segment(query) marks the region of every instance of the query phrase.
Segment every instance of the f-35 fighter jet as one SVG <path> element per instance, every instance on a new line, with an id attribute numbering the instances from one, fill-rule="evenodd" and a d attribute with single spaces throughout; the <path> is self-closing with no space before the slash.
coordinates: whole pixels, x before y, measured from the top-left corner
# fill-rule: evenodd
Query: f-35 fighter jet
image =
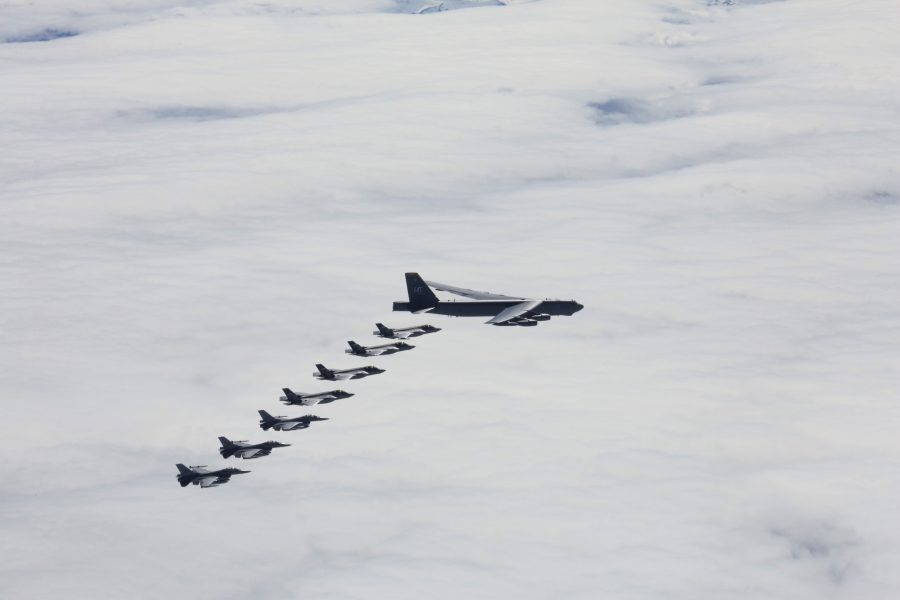
<path id="1" fill-rule="evenodd" d="M 314 394 L 296 393 L 288 388 L 283 388 L 284 395 L 278 399 L 286 405 L 291 405 L 314 406 L 318 404 L 330 403 L 336 400 L 348 398 L 354 396 L 354 394 L 341 390 L 335 390 Z"/>
<path id="2" fill-rule="evenodd" d="M 551 316 L 561 315 L 570 316 L 584 308 L 574 300 L 542 300 L 508 296 L 466 289 L 424 280 L 416 273 L 405 273 L 409 302 L 394 302 L 393 311 L 425 312 L 453 316 L 488 316 L 492 317 L 485 323 L 500 326 L 535 326 L 538 322 L 550 320 Z M 465 301 L 440 301 L 434 293 L 431 288 L 473 299 Z"/>
<path id="3" fill-rule="evenodd" d="M 377 330 L 373 332 L 374 335 L 385 338 L 394 339 L 406 339 L 412 337 L 417 337 L 423 335 L 437 332 L 442 330 L 440 328 L 429 325 L 424 325 L 405 328 L 391 328 L 387 327 L 381 323 L 376 323 Z"/>
<path id="4" fill-rule="evenodd" d="M 253 459 L 269 455 L 273 448 L 287 447 L 291 445 L 273 441 L 269 441 L 255 444 L 251 444 L 246 441 L 233 441 L 221 436 L 218 438 L 221 444 L 220 453 L 224 459 L 233 456 L 245 459 Z"/>
<path id="5" fill-rule="evenodd" d="M 202 488 L 214 487 L 228 482 L 232 475 L 249 473 L 251 471 L 246 471 L 234 468 L 226 468 L 215 471 L 209 471 L 203 466 L 192 466 L 188 467 L 180 463 L 176 465 L 179 472 L 177 478 L 181 486 L 185 487 L 190 484 L 198 485 Z"/>
<path id="6" fill-rule="evenodd" d="M 411 350 L 415 347 L 405 342 L 397 342 L 375 346 L 364 347 L 351 340 L 347 342 L 351 349 L 344 351 L 347 353 L 367 357 L 393 354 L 398 352 Z"/>
<path id="7" fill-rule="evenodd" d="M 331 381 L 355 379 L 360 379 L 372 375 L 383 373 L 386 370 L 371 366 L 366 366 L 357 368 L 340 370 L 332 370 L 325 367 L 321 364 L 316 364 L 318 371 L 313 373 L 315 377 L 321 380 L 327 380 Z"/>
<path id="8" fill-rule="evenodd" d="M 307 415 L 300 417 L 291 418 L 283 416 L 273 416 L 263 410 L 258 411 L 261 418 L 259 424 L 261 429 L 265 430 L 274 429 L 277 431 L 288 431 L 298 429 L 304 429 L 309 427 L 311 422 L 328 420 L 329 419 L 312 415 Z"/>

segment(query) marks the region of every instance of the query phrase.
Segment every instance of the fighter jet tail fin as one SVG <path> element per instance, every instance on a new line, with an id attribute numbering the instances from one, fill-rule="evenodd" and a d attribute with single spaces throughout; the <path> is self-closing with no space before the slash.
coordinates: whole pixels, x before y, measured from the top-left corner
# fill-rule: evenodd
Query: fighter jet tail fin
<path id="1" fill-rule="evenodd" d="M 290 398 L 296 396 L 296 395 L 291 389 L 287 388 L 282 388 L 282 390 L 286 397 Z"/>
<path id="2" fill-rule="evenodd" d="M 365 353 L 365 349 L 353 340 L 351 340 L 347 342 L 350 347 L 354 353 Z"/>
<path id="3" fill-rule="evenodd" d="M 440 302 L 426 282 L 422 279 L 418 273 L 411 272 L 405 274 L 408 292 L 410 308 L 412 312 L 422 311 L 435 306 Z"/>
<path id="4" fill-rule="evenodd" d="M 266 431 L 272 427 L 272 424 L 275 420 L 269 413 L 264 410 L 257 410 L 261 418 L 260 423 L 261 428 Z"/>
<path id="5" fill-rule="evenodd" d="M 178 463 L 176 466 L 178 470 L 180 475 L 184 476 L 185 475 L 191 475 L 192 471 L 185 466 L 184 464 Z"/>
<path id="6" fill-rule="evenodd" d="M 320 364 L 318 364 L 314 365 L 316 366 L 321 375 L 325 377 L 329 377 L 333 376 L 333 372 L 325 367 L 324 365 Z"/>
<path id="7" fill-rule="evenodd" d="M 231 444 L 231 443 L 229 439 L 223 436 L 219 436 L 218 439 L 220 442 L 222 446 L 227 446 Z"/>
<path id="8" fill-rule="evenodd" d="M 390 337 L 394 334 L 392 330 L 381 323 L 376 323 L 376 327 L 377 329 L 382 335 Z"/>

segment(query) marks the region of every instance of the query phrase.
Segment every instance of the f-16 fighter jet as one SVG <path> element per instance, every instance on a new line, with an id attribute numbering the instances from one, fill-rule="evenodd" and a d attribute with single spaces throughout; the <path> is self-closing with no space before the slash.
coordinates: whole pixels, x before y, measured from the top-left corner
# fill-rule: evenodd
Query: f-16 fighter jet
<path id="1" fill-rule="evenodd" d="M 367 357 L 393 354 L 398 352 L 411 350 L 415 347 L 405 342 L 397 342 L 375 346 L 364 347 L 351 340 L 347 342 L 351 349 L 344 351 L 347 353 Z"/>
<path id="2" fill-rule="evenodd" d="M 228 482 L 232 475 L 249 473 L 251 471 L 246 471 L 234 468 L 227 468 L 214 471 L 209 471 L 203 466 L 192 466 L 188 467 L 180 463 L 176 465 L 179 472 L 177 478 L 181 486 L 185 487 L 190 484 L 198 485 L 202 488 L 214 487 Z"/>
<path id="3" fill-rule="evenodd" d="M 321 403 L 330 403 L 336 400 L 348 398 L 354 396 L 354 394 L 341 390 L 335 390 L 314 394 L 296 393 L 288 388 L 283 388 L 284 395 L 278 399 L 286 405 L 291 405 L 314 406 Z"/>
<path id="4" fill-rule="evenodd" d="M 488 316 L 492 317 L 485 323 L 500 326 L 534 326 L 541 321 L 547 321 L 553 316 L 563 315 L 570 316 L 582 309 L 583 305 L 573 300 L 547 300 L 530 299 L 483 292 L 423 280 L 418 273 L 406 273 L 406 279 L 409 302 L 394 302 L 392 310 L 458 316 Z M 442 301 L 437 298 L 432 288 L 473 299 L 465 301 Z"/>
<path id="5" fill-rule="evenodd" d="M 301 417 L 291 418 L 280 416 L 275 417 L 263 410 L 258 411 L 261 418 L 259 424 L 261 429 L 266 430 L 271 428 L 277 431 L 287 431 L 308 428 L 313 421 L 323 421 L 329 419 L 312 415 L 306 415 Z"/>
<path id="6" fill-rule="evenodd" d="M 253 459 L 269 455 L 273 448 L 287 447 L 291 445 L 273 441 L 269 441 L 255 444 L 251 444 L 246 441 L 233 441 L 221 436 L 218 438 L 221 444 L 220 453 L 224 459 L 233 456 L 245 459 Z"/>
<path id="7" fill-rule="evenodd" d="M 328 380 L 332 381 L 354 379 L 360 379 L 372 375 L 383 373 L 386 370 L 371 366 L 366 366 L 352 369 L 336 370 L 329 369 L 320 364 L 316 364 L 318 371 L 313 373 L 314 377 L 323 380 Z"/>
<path id="8" fill-rule="evenodd" d="M 380 323 L 376 323 L 377 330 L 373 334 L 380 337 L 392 339 L 406 339 L 440 331 L 442 329 L 429 325 L 424 325 L 413 327 L 391 329 Z"/>

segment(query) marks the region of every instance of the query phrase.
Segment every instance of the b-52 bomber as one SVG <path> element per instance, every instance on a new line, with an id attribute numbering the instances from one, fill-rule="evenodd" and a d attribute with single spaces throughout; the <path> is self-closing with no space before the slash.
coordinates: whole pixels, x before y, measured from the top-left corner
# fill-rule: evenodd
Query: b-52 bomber
<path id="1" fill-rule="evenodd" d="M 291 445 L 273 441 L 262 442 L 255 444 L 251 444 L 246 441 L 232 441 L 225 437 L 221 436 L 218 438 L 221 444 L 220 453 L 224 459 L 233 456 L 245 459 L 253 459 L 269 455 L 274 448 L 286 447 Z"/>
<path id="2" fill-rule="evenodd" d="M 226 468 L 215 471 L 209 471 L 203 466 L 194 466 L 188 467 L 180 463 L 176 465 L 179 472 L 177 478 L 181 486 L 185 487 L 190 484 L 198 485 L 202 488 L 214 487 L 228 482 L 232 475 L 249 473 L 251 471 L 246 471 L 234 468 Z"/>
<path id="3" fill-rule="evenodd" d="M 279 398 L 280 401 L 287 405 L 314 406 L 318 404 L 323 404 L 330 403 L 336 400 L 349 398 L 355 394 L 340 390 L 335 390 L 314 394 L 296 393 L 288 388 L 283 388 L 284 395 Z"/>
<path id="4" fill-rule="evenodd" d="M 345 351 L 346 353 L 366 357 L 388 355 L 403 351 L 411 350 L 416 347 L 402 341 L 375 346 L 364 347 L 351 340 L 347 342 L 351 349 Z"/>
<path id="5" fill-rule="evenodd" d="M 327 380 L 331 381 L 359 379 L 372 375 L 382 374 L 386 370 L 371 366 L 366 366 L 352 369 L 336 370 L 329 369 L 320 364 L 316 364 L 318 371 L 313 373 L 314 377 L 321 380 Z"/>
<path id="6" fill-rule="evenodd" d="M 500 326 L 536 326 L 538 322 L 550 320 L 551 316 L 570 316 L 582 309 L 583 305 L 573 300 L 530 299 L 483 292 L 423 280 L 418 273 L 409 272 L 405 274 L 408 293 L 408 302 L 394 302 L 392 310 L 468 317 L 487 316 L 492 317 L 485 323 Z M 440 301 L 431 288 L 472 299 L 463 301 Z"/>
<path id="7" fill-rule="evenodd" d="M 273 416 L 264 410 L 259 410 L 258 412 L 261 418 L 259 422 L 260 428 L 264 430 L 274 429 L 277 431 L 286 431 L 309 428 L 311 422 L 328 420 L 329 419 L 312 415 L 307 415 L 300 417 L 291 418 L 283 416 Z"/>
<path id="8" fill-rule="evenodd" d="M 381 323 L 376 323 L 377 330 L 373 332 L 374 335 L 385 338 L 392 339 L 406 339 L 412 337 L 416 337 L 441 331 L 441 329 L 428 324 L 413 327 L 403 328 L 391 328 L 387 327 Z"/>

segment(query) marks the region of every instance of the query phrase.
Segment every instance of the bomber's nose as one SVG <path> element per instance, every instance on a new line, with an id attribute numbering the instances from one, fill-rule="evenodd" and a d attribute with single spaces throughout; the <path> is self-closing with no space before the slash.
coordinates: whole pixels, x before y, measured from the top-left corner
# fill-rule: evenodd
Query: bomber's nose
<path id="1" fill-rule="evenodd" d="M 585 307 L 581 303 L 575 302 L 575 306 L 576 306 L 575 312 L 577 312 L 583 309 Z"/>

